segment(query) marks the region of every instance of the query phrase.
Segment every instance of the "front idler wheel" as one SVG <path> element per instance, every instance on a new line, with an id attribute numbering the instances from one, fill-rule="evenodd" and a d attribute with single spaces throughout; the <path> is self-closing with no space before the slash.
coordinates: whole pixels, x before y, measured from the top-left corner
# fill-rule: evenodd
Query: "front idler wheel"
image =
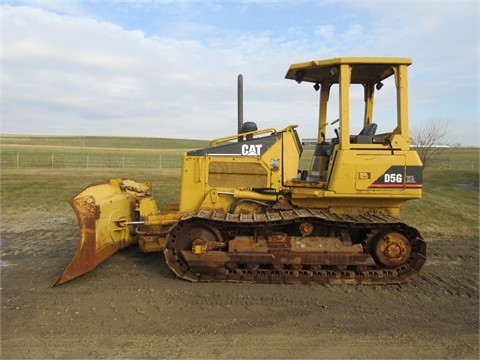
<path id="1" fill-rule="evenodd" d="M 198 255 L 204 254 L 211 250 L 225 247 L 226 245 L 223 241 L 222 236 L 219 230 L 204 224 L 191 223 L 180 226 L 170 234 L 169 244 L 164 252 L 167 264 L 179 277 L 194 282 L 199 280 L 199 274 L 192 271 L 188 262 L 181 253 L 185 251 Z"/>
<path id="2" fill-rule="evenodd" d="M 194 253 L 199 254 L 204 253 L 208 250 L 212 250 L 216 247 L 220 247 L 224 246 L 221 233 L 216 228 L 201 224 L 190 224 L 181 229 L 177 236 L 176 244 L 176 248 L 179 254 L 183 250 L 190 250 Z"/>

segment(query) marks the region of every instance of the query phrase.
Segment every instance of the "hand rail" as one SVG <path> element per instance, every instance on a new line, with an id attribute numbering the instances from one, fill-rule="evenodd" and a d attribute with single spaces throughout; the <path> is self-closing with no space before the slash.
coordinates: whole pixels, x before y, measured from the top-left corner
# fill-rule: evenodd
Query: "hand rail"
<path id="1" fill-rule="evenodd" d="M 214 147 L 218 145 L 220 143 L 227 142 L 229 141 L 238 139 L 238 138 L 250 135 L 257 135 L 265 133 L 277 134 L 277 130 L 274 128 L 267 128 L 265 129 L 258 130 L 242 133 L 241 133 L 229 136 L 215 139 L 210 142 L 210 147 Z"/>

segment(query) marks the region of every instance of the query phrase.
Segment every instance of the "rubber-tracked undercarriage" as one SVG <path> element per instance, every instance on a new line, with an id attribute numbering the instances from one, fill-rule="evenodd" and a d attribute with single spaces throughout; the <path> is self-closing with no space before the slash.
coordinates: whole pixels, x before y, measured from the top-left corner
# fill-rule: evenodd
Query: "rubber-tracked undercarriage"
<path id="1" fill-rule="evenodd" d="M 304 147 L 293 124 L 281 130 L 271 128 L 258 130 L 255 123 L 244 123 L 238 134 L 212 141 L 210 147 L 185 153 L 182 160 L 179 203 L 159 211 L 151 194 L 151 184 L 115 178 L 105 183 L 88 187 L 70 199 L 80 224 L 80 242 L 76 255 L 54 285 L 60 284 L 94 269 L 101 262 L 120 249 L 136 242 L 142 251 L 163 251 L 168 266 L 181 278 L 193 281 L 213 281 L 279 283 L 387 284 L 403 282 L 417 276 L 426 259 L 426 245 L 418 231 L 399 220 L 400 208 L 405 201 L 420 198 L 422 185 L 422 165 L 416 152 L 409 149 L 407 98 L 407 68 L 411 61 L 403 58 L 340 58 L 291 65 L 285 78 L 303 82 L 311 82 L 320 93 L 318 137 L 314 142 L 310 169 L 299 170 L 299 161 Z M 377 133 L 378 124 L 373 121 L 373 99 L 375 91 L 390 77 L 396 93 L 395 127 L 390 132 Z M 350 118 L 350 88 L 359 84 L 364 95 L 363 118 L 359 132 L 354 133 Z M 332 88 L 339 88 L 339 119 L 328 123 L 326 110 Z M 328 129 L 334 129 L 335 136 L 328 140 L 326 136 Z"/>

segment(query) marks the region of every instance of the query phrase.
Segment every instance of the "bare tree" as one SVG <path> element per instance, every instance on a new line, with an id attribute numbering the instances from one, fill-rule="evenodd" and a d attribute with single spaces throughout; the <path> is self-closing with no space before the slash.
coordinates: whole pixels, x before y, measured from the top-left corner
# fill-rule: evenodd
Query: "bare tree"
<path id="1" fill-rule="evenodd" d="M 411 130 L 411 137 L 418 153 L 424 165 L 425 166 L 431 157 L 435 154 L 437 155 L 450 146 L 451 141 L 450 138 L 450 130 L 447 122 L 441 120 L 439 121 L 431 121 L 425 124 L 417 126 Z"/>

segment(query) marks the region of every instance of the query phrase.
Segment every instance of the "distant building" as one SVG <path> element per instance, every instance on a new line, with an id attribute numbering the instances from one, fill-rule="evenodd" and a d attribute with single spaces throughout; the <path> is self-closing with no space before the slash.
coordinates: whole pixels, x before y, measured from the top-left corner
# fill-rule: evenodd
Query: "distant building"
<path id="1" fill-rule="evenodd" d="M 449 145 L 444 145 L 440 144 L 434 145 L 421 145 L 413 144 L 409 147 L 417 148 L 416 147 L 420 148 L 424 147 L 425 148 L 449 148 L 453 146 Z"/>
<path id="2" fill-rule="evenodd" d="M 414 148 L 421 148 L 423 147 L 428 148 L 451 148 L 452 146 L 447 144 L 427 145 L 422 145 L 412 144 L 411 147 Z M 318 143 L 318 139 L 316 138 L 305 138 L 303 139 L 302 140 L 302 145 L 315 145 Z"/>
<path id="3" fill-rule="evenodd" d="M 316 138 L 305 138 L 307 139 L 302 139 L 302 145 L 316 145 L 318 143 L 318 139 Z"/>

